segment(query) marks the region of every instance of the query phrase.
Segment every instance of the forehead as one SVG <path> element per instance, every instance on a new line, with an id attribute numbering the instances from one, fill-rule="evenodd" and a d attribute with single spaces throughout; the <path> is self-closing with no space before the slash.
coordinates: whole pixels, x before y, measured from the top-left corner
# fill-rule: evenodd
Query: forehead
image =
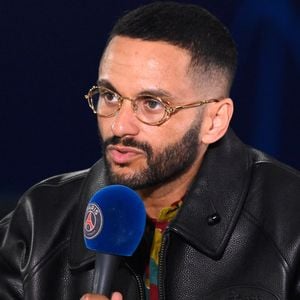
<path id="1" fill-rule="evenodd" d="M 188 74 L 190 62 L 190 56 L 187 51 L 176 46 L 160 41 L 147 41 L 125 37 L 116 36 L 111 40 L 104 53 L 101 59 L 99 70 L 99 79 L 108 81 L 118 88 L 124 89 L 124 92 L 137 92 L 143 89 L 154 89 L 156 88 L 168 90 L 174 90 L 174 86 L 178 90 L 191 88 L 192 83 L 192 79 Z M 127 90 L 131 87 L 131 91 Z"/>

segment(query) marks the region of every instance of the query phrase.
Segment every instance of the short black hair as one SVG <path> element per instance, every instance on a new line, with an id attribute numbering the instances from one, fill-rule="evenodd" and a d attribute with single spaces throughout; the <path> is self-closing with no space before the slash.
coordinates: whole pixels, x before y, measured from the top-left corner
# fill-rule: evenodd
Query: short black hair
<path id="1" fill-rule="evenodd" d="M 197 5 L 165 1 L 163 2 L 155 2 L 140 7 L 127 13 L 117 21 L 110 34 L 108 42 L 115 36 L 123 36 L 150 41 L 164 41 L 188 51 L 191 56 L 191 66 L 196 68 L 200 67 L 207 71 L 221 71 L 226 74 L 229 86 L 231 85 L 235 74 L 237 62 L 237 52 L 235 44 L 227 28 L 214 16 L 205 9 Z"/>

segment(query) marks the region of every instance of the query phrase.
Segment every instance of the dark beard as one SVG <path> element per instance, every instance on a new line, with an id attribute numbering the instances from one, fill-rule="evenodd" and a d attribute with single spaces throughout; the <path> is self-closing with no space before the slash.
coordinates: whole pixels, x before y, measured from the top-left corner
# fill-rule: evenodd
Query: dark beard
<path id="1" fill-rule="evenodd" d="M 184 135 L 180 141 L 168 146 L 161 152 L 154 156 L 152 147 L 148 143 L 135 141 L 133 138 L 127 138 L 123 139 L 115 136 L 106 140 L 103 144 L 103 148 L 104 160 L 108 171 L 107 174 L 110 184 L 120 184 L 125 185 L 133 189 L 142 189 L 151 187 L 171 181 L 179 177 L 189 169 L 196 160 L 198 152 L 198 141 L 199 131 L 201 127 L 201 120 L 197 120 L 197 123 L 194 122 L 188 131 Z M 111 164 L 107 159 L 105 154 L 107 146 L 111 144 L 114 145 L 118 144 L 126 146 L 131 146 L 143 150 L 146 154 L 148 168 L 137 172 L 133 175 L 130 176 L 126 175 L 119 175 L 112 172 Z"/>

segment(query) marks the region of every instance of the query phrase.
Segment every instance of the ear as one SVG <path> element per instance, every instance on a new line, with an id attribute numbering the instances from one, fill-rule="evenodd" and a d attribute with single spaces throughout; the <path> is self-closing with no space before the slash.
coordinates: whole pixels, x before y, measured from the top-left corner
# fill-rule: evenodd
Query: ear
<path id="1" fill-rule="evenodd" d="M 211 144 L 215 142 L 224 136 L 229 126 L 233 113 L 234 107 L 232 99 L 226 98 L 209 106 L 208 106 L 204 117 L 202 131 L 202 135 L 201 139 L 204 144 Z"/>

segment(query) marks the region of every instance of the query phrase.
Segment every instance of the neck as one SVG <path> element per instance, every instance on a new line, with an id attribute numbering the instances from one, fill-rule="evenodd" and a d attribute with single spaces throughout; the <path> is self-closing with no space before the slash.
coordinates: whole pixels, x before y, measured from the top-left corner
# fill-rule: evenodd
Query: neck
<path id="1" fill-rule="evenodd" d="M 140 195 L 144 202 L 147 214 L 151 218 L 157 219 L 162 208 L 171 206 L 174 203 L 180 201 L 184 197 L 187 192 L 197 173 L 200 167 L 202 159 L 197 160 L 189 170 L 179 177 L 169 182 L 160 184 L 159 186 L 152 187 L 137 191 Z"/>

